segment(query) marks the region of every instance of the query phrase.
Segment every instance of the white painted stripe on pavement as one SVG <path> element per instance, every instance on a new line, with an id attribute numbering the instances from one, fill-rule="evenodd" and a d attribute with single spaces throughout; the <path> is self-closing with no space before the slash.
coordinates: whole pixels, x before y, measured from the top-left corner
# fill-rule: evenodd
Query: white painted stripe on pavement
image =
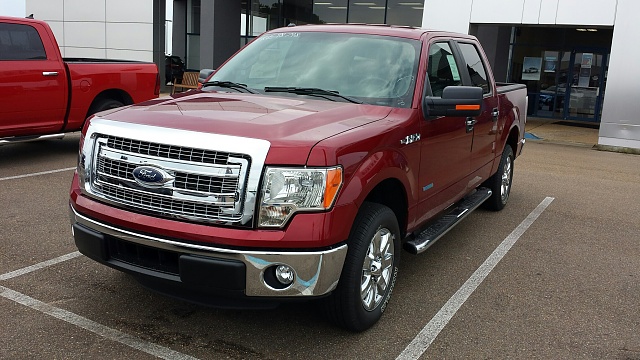
<path id="1" fill-rule="evenodd" d="M 66 168 L 53 170 L 34 173 L 27 174 L 0 178 L 0 181 L 7 180 L 19 179 L 22 178 L 35 176 L 48 174 L 67 171 L 74 170 L 77 168 L 75 167 L 69 167 L 71 168 Z"/>
<path id="2" fill-rule="evenodd" d="M 108 327 L 76 314 L 50 305 L 13 290 L 0 286 L 0 296 L 66 322 L 77 326 L 103 337 L 163 359 L 181 359 L 188 360 L 197 358 L 184 354 L 162 346 L 152 343 L 143 340 L 114 329 Z"/>
<path id="3" fill-rule="evenodd" d="M 506 237 L 503 241 L 485 261 L 458 290 L 410 343 L 395 360 L 401 360 L 418 359 L 428 349 L 431 344 L 464 303 L 517 241 L 550 204 L 555 199 L 552 197 L 547 197 L 527 216 L 513 232 Z"/>
<path id="4" fill-rule="evenodd" d="M 26 274 L 50 266 L 72 259 L 81 255 L 81 253 L 77 251 L 61 256 L 56 258 L 38 263 L 30 266 L 7 273 L 0 275 L 0 281 L 6 280 Z"/>

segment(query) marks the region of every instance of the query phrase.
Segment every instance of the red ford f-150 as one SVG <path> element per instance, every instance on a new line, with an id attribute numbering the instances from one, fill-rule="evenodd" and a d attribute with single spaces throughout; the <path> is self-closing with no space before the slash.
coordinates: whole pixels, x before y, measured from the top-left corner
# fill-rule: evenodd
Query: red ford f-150
<path id="1" fill-rule="evenodd" d="M 288 300 L 323 298 L 329 318 L 342 327 L 356 331 L 367 329 L 383 315 L 397 278 L 403 276 L 399 262 L 402 249 L 420 254 L 479 205 L 495 210 L 503 209 L 509 199 L 515 158 L 522 152 L 527 99 L 524 85 L 496 84 L 478 40 L 471 36 L 415 28 L 355 25 L 311 25 L 273 30 L 257 38 L 210 75 L 199 90 L 98 114 L 87 121 L 81 141 L 78 166 L 70 191 L 70 213 L 76 245 L 83 254 L 103 264 L 131 274 L 145 286 L 168 295 L 217 306 L 264 306 Z"/>
<path id="2" fill-rule="evenodd" d="M 45 21 L 6 17 L 0 17 L 0 98 L 2 102 L 0 109 L 0 144 L 50 138 L 61 138 L 63 133 L 80 130 L 88 116 L 100 111 L 148 100 L 159 96 L 160 85 L 157 66 L 153 63 L 88 59 L 63 59 L 52 31 Z"/>

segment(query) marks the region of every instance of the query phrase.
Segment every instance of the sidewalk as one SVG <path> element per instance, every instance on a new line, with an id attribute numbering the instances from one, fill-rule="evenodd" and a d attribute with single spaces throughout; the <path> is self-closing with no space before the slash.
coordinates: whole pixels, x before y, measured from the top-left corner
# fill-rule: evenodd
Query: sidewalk
<path id="1" fill-rule="evenodd" d="M 598 125 L 600 124 L 555 119 L 528 117 L 526 125 L 526 137 L 527 141 L 542 141 L 558 143 L 565 143 L 584 146 L 593 147 L 598 143 L 599 132 Z"/>

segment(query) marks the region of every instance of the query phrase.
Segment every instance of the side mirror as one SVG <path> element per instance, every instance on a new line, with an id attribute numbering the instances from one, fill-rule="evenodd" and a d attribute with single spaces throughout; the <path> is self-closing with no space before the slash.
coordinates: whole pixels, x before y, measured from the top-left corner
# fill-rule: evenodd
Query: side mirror
<path id="1" fill-rule="evenodd" d="M 202 84 L 216 71 L 212 69 L 203 69 L 199 71 L 198 83 Z"/>
<path id="2" fill-rule="evenodd" d="M 482 110 L 483 91 L 481 87 L 459 86 L 448 86 L 443 89 L 442 97 L 432 97 L 428 96 L 424 98 L 423 107 L 425 117 L 431 116 L 471 117 L 480 115 Z"/>

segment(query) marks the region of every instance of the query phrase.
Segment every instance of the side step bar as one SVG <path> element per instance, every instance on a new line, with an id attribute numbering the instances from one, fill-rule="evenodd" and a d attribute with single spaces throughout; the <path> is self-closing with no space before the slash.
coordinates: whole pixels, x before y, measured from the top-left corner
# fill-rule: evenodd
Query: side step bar
<path id="1" fill-rule="evenodd" d="M 65 134 L 59 133 L 61 134 L 53 134 L 37 136 L 28 136 L 14 137 L 0 138 L 0 145 L 19 143 L 43 140 L 60 139 L 64 138 Z"/>
<path id="2" fill-rule="evenodd" d="M 424 251 L 439 239 L 491 196 L 492 192 L 489 188 L 478 188 L 475 192 L 462 199 L 451 207 L 450 210 L 425 229 L 420 232 L 413 238 L 404 243 L 405 250 L 413 254 L 418 254 Z"/>

